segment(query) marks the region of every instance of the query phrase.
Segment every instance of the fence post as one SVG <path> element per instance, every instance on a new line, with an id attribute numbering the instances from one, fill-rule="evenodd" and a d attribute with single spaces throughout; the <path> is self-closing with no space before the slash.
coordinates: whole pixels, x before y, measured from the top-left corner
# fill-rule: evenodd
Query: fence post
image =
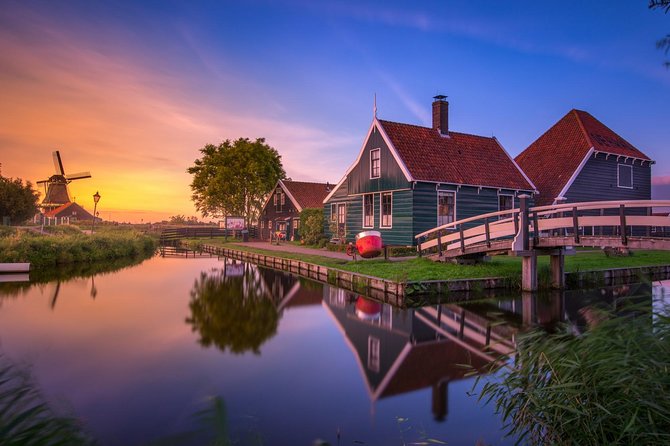
<path id="1" fill-rule="evenodd" d="M 464 239 L 464 235 L 463 226 L 461 223 L 459 226 L 460 244 L 461 253 L 465 251 Z"/>
<path id="2" fill-rule="evenodd" d="M 534 245 L 540 244 L 539 243 L 539 226 L 538 215 L 537 211 L 533 211 L 533 218 L 534 238 Z"/>
<path id="3" fill-rule="evenodd" d="M 485 230 L 486 244 L 489 249 L 491 245 L 490 236 L 490 229 L 488 216 L 485 220 Z"/>
<path id="4" fill-rule="evenodd" d="M 577 206 L 573 207 L 573 225 L 574 239 L 577 244 L 580 242 L 579 232 L 578 217 L 577 213 L 578 215 Z"/>
<path id="5" fill-rule="evenodd" d="M 438 250 L 438 255 L 441 257 L 443 253 L 442 251 L 441 234 L 441 230 L 438 230 L 437 234 Z"/>
<path id="6" fill-rule="evenodd" d="M 620 214 L 620 228 L 622 243 L 623 245 L 627 245 L 627 237 L 625 209 L 625 205 L 621 203 L 619 212 Z"/>

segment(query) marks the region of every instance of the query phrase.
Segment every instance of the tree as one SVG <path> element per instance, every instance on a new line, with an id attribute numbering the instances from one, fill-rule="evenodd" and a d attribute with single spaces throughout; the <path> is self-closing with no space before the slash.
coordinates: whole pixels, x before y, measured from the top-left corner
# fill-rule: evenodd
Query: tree
<path id="1" fill-rule="evenodd" d="M 32 184 L 28 181 L 24 184 L 20 178 L 13 179 L 0 176 L 0 218 L 8 216 L 13 224 L 22 223 L 31 218 L 36 214 L 38 209 L 37 204 L 40 193 L 33 189 Z"/>
<path id="2" fill-rule="evenodd" d="M 649 0 L 649 9 L 662 9 L 667 14 L 670 10 L 670 0 Z M 670 50 L 670 33 L 663 38 L 657 41 L 656 45 L 658 49 L 664 50 L 666 56 Z M 670 61 L 665 61 L 665 66 L 670 69 Z"/>
<path id="3" fill-rule="evenodd" d="M 218 271 L 202 272 L 191 290 L 191 299 L 189 304 L 191 315 L 185 321 L 192 326 L 192 330 L 200 335 L 199 343 L 206 347 L 215 346 L 223 352 L 228 350 L 236 355 L 251 351 L 259 355 L 261 345 L 276 334 L 279 319 L 279 315 L 272 299 L 273 295 L 256 268 L 248 264 L 239 264 L 243 269 L 242 274 L 226 274 L 226 267 Z"/>
<path id="4" fill-rule="evenodd" d="M 252 141 L 247 138 L 240 138 L 234 141 L 227 140 L 217 146 L 208 144 L 200 150 L 202 158 L 195 160 L 194 165 L 186 171 L 194 176 L 191 185 L 192 197 L 197 209 L 205 216 L 223 217 L 228 216 L 243 216 L 247 223 L 256 221 L 260 213 L 264 199 L 279 180 L 286 177 L 281 161 L 281 157 L 275 149 L 266 144 L 262 137 Z"/>
<path id="5" fill-rule="evenodd" d="M 323 209 L 319 208 L 306 208 L 300 214 L 300 238 L 305 244 L 312 245 L 317 244 L 321 238 L 325 238 L 324 229 L 324 222 Z"/>

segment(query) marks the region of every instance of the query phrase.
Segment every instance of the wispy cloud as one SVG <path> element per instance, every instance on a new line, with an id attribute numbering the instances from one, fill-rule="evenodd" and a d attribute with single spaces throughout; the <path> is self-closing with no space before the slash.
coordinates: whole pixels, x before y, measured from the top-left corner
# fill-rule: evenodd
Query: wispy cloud
<path id="1" fill-rule="evenodd" d="M 52 174 L 50 151 L 61 148 L 67 171 L 91 170 L 93 178 L 72 183 L 71 191 L 81 204 L 97 189 L 104 196 L 104 208 L 144 212 L 194 214 L 189 188 L 190 176 L 184 171 L 200 155 L 198 149 L 208 143 L 217 143 L 225 139 L 262 136 L 281 153 L 287 173 L 297 179 L 335 181 L 324 173 L 343 171 L 348 161 L 340 159 L 343 147 L 357 146 L 359 136 L 335 135 L 277 113 L 285 108 L 279 102 L 260 112 L 230 99 L 237 90 L 245 91 L 251 81 L 237 78 L 212 51 L 183 29 L 175 37 L 187 46 L 209 71 L 191 79 L 183 73 L 164 71 L 164 63 L 143 55 L 152 53 L 131 41 L 119 41 L 117 51 L 109 53 L 75 32 L 64 30 L 46 18 L 28 10 L 20 10 L 18 16 L 11 18 L 12 26 L 0 27 L 0 82 L 2 86 L 0 141 L 4 175 L 18 176 L 35 181 Z M 222 85 L 226 88 L 209 89 L 209 85 Z M 9 23 L 6 13 L 0 23 Z"/>
<path id="2" fill-rule="evenodd" d="M 653 176 L 652 179 L 652 185 L 670 185 L 670 176 Z"/>

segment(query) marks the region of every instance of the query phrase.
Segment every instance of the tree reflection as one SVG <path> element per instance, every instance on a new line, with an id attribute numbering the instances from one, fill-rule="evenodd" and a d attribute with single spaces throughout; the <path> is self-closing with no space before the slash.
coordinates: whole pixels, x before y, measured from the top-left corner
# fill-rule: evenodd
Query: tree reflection
<path id="1" fill-rule="evenodd" d="M 199 343 L 207 347 L 214 345 L 222 351 L 229 350 L 233 353 L 240 354 L 250 350 L 256 354 L 260 353 L 259 347 L 268 339 L 275 335 L 278 325 L 279 315 L 272 298 L 272 293 L 256 268 L 250 264 L 227 264 L 226 268 L 209 272 L 202 272 L 191 290 L 191 299 L 189 304 L 191 315 L 186 320 L 200 335 Z"/>

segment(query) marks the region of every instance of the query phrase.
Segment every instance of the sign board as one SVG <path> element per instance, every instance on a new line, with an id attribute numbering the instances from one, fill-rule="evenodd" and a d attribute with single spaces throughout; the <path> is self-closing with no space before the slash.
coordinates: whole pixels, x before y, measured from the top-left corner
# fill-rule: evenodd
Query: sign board
<path id="1" fill-rule="evenodd" d="M 225 222 L 225 228 L 231 230 L 240 230 L 245 229 L 245 222 L 243 217 L 226 217 Z"/>

